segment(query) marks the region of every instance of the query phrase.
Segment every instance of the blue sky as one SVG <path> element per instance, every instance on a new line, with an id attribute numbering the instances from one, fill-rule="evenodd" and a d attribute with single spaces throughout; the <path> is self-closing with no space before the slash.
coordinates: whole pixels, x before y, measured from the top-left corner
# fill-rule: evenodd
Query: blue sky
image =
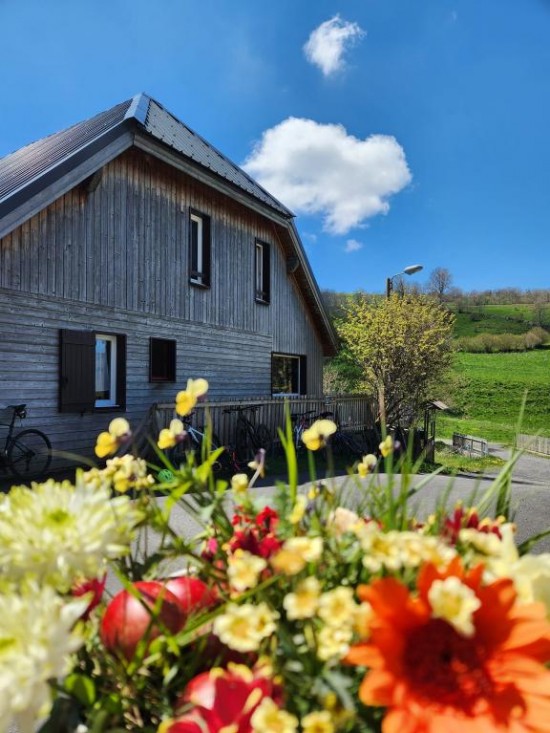
<path id="1" fill-rule="evenodd" d="M 320 287 L 329 289 L 382 291 L 386 277 L 411 264 L 422 263 L 425 271 L 413 276 L 421 284 L 435 267 L 449 268 L 456 286 L 468 290 L 514 286 L 524 288 L 550 287 L 550 0 L 352 0 L 334 3 L 323 0 L 199 0 L 0 0 L 3 58 L 1 75 L 0 156 L 144 91 L 247 170 L 297 214 L 297 224 Z"/>

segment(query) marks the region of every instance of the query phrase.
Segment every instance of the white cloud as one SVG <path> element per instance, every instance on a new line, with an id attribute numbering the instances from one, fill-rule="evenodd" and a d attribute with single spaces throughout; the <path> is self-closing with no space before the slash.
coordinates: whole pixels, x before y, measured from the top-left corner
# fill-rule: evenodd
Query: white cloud
<path id="1" fill-rule="evenodd" d="M 378 214 L 386 214 L 389 209 L 388 198 L 403 189 L 412 179 L 404 152 L 393 136 L 373 135 L 363 140 L 348 134 L 342 125 L 318 123 L 312 120 L 291 117 L 264 132 L 261 139 L 243 165 L 244 169 L 271 193 L 297 213 L 316 214 L 323 216 L 325 230 L 334 234 L 345 234 L 354 227 L 361 226 L 368 219 Z"/>
<path id="2" fill-rule="evenodd" d="M 349 253 L 357 251 L 363 248 L 363 244 L 360 242 L 354 239 L 349 239 L 346 243 L 344 250 L 347 253 Z"/>
<path id="3" fill-rule="evenodd" d="M 342 20 L 338 14 L 316 28 L 311 34 L 303 48 L 307 60 L 319 67 L 324 75 L 328 76 L 337 72 L 345 66 L 343 56 L 348 47 L 365 35 L 365 33 L 358 24 Z"/>

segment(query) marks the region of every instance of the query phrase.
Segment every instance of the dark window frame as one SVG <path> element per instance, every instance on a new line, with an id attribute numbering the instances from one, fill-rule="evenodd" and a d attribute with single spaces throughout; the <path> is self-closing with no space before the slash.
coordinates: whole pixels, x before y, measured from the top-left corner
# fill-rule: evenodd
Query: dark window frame
<path id="1" fill-rule="evenodd" d="M 195 287 L 207 289 L 211 284 L 211 218 L 202 212 L 190 207 L 189 212 L 189 283 Z M 193 240 L 194 224 L 200 222 L 201 233 L 200 242 L 198 235 L 195 243 Z"/>
<path id="2" fill-rule="evenodd" d="M 149 348 L 149 383 L 171 383 L 176 382 L 176 363 L 177 341 L 173 339 L 169 339 L 154 337 L 150 337 Z M 164 368 L 159 366 L 159 360 L 163 360 Z"/>
<path id="3" fill-rule="evenodd" d="M 271 357 L 271 393 L 273 396 L 282 395 L 298 395 L 302 396 L 307 395 L 307 356 L 305 355 L 276 352 L 272 352 Z M 285 359 L 292 360 L 296 365 L 295 376 L 294 373 L 290 376 L 291 381 L 291 390 L 286 390 L 276 389 L 275 381 L 275 366 L 274 359 Z M 297 382 L 294 386 L 294 375 Z M 296 390 L 292 389 L 296 385 Z"/>
<path id="4" fill-rule="evenodd" d="M 126 335 L 105 330 L 79 330 L 61 329 L 59 337 L 59 412 L 66 413 L 103 412 L 120 412 L 126 410 Z M 96 406 L 96 340 L 98 335 L 116 337 L 116 405 Z"/>
<path id="5" fill-rule="evenodd" d="M 254 285 L 255 301 L 260 304 L 267 305 L 271 303 L 271 245 L 263 240 L 256 239 L 254 249 Z M 261 263 L 258 261 L 261 255 Z"/>

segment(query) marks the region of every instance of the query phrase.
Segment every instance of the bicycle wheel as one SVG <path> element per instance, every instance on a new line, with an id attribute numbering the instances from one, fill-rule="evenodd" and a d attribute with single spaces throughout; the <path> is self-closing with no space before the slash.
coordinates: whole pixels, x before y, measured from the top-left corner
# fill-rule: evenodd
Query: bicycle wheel
<path id="1" fill-rule="evenodd" d="M 235 438 L 235 450 L 239 461 L 243 461 L 248 460 L 249 456 L 248 441 L 248 435 L 246 427 L 238 425 L 237 428 Z"/>
<path id="2" fill-rule="evenodd" d="M 256 427 L 254 435 L 254 446 L 256 450 L 263 448 L 268 453 L 272 447 L 273 443 L 273 438 L 270 431 L 264 424 L 261 424 Z"/>
<path id="3" fill-rule="evenodd" d="M 47 436 L 37 429 L 28 429 L 18 433 L 11 439 L 7 453 L 7 464 L 15 476 L 21 479 L 35 478 L 44 475 L 51 463 L 52 458 L 51 451 L 51 443 Z"/>

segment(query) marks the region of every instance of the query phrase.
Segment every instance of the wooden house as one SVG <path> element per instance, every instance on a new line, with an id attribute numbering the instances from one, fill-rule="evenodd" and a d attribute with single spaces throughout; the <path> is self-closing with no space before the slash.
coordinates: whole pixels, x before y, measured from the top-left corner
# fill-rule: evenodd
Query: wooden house
<path id="1" fill-rule="evenodd" d="M 123 414 L 133 423 L 142 417 L 151 403 L 171 401 L 190 376 L 208 378 L 211 398 L 322 393 L 322 357 L 335 353 L 336 341 L 290 211 L 227 158 L 146 94 L 141 94 L 87 120 L 0 158 L 0 407 L 19 402 L 28 404 L 27 427 L 39 427 L 48 434 L 55 449 L 87 454 L 96 435 L 117 414 Z"/>

